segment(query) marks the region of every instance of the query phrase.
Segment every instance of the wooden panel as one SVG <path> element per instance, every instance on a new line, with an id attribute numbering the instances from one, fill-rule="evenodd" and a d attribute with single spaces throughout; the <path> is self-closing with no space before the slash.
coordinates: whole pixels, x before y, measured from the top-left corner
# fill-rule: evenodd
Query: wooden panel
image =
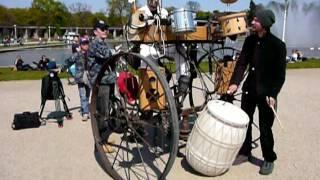
<path id="1" fill-rule="evenodd" d="M 139 96 L 139 103 L 140 109 L 144 111 L 148 110 L 157 109 L 164 109 L 166 106 L 166 100 L 164 90 L 160 82 L 157 78 L 154 72 L 149 69 L 145 69 L 141 68 L 140 70 L 139 68 L 139 81 L 140 85 Z M 165 72 L 164 68 L 160 68 L 160 71 L 164 76 Z"/>
<path id="2" fill-rule="evenodd" d="M 146 43 L 151 43 L 159 41 L 163 40 L 167 42 L 192 41 L 208 41 L 212 40 L 212 34 L 214 33 L 215 27 L 216 26 L 213 26 L 209 29 L 211 29 L 210 33 L 208 33 L 208 26 L 197 26 L 196 28 L 196 32 L 181 34 L 177 34 L 173 33 L 171 27 L 169 26 L 161 26 L 163 32 L 163 37 L 161 38 L 160 34 L 161 30 L 154 25 L 153 26 L 145 27 L 144 29 L 130 30 L 130 34 L 129 39 L 131 41 L 138 41 Z"/>

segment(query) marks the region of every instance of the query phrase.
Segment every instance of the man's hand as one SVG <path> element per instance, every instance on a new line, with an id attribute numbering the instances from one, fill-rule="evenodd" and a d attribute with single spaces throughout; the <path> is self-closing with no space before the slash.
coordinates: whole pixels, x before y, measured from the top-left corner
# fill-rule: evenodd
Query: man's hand
<path id="1" fill-rule="evenodd" d="M 275 108 L 276 101 L 273 97 L 269 97 L 267 96 L 266 98 L 267 104 L 271 107 Z"/>
<path id="2" fill-rule="evenodd" d="M 237 91 L 238 87 L 236 84 L 231 84 L 228 89 L 227 92 L 227 94 L 233 94 Z"/>

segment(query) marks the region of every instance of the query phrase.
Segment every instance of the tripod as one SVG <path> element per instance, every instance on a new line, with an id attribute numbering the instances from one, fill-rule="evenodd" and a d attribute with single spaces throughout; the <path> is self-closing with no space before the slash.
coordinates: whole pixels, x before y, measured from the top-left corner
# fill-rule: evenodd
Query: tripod
<path id="1" fill-rule="evenodd" d="M 55 100 L 56 110 L 57 111 L 61 110 L 60 109 L 60 100 L 62 101 L 64 108 L 65 112 L 64 117 L 65 115 L 67 119 L 71 119 L 72 115 L 69 110 L 67 104 L 65 100 L 65 96 L 63 88 L 63 86 L 60 79 L 57 74 L 57 72 L 51 71 L 49 74 L 42 78 L 41 97 L 41 109 L 39 117 L 42 118 L 42 114 L 47 100 Z M 63 119 L 61 118 L 62 119 L 58 119 L 58 125 L 59 127 L 63 127 Z"/>

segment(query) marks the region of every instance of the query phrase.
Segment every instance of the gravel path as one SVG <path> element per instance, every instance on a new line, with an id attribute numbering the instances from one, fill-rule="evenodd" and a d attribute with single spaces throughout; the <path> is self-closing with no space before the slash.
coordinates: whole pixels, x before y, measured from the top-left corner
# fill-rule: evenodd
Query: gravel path
<path id="1" fill-rule="evenodd" d="M 57 180 L 66 180 L 111 179 L 99 166 L 94 156 L 92 131 L 90 122 L 82 122 L 79 113 L 79 98 L 76 86 L 69 86 L 63 81 L 66 95 L 71 99 L 67 103 L 73 114 L 73 120 L 66 120 L 63 128 L 58 128 L 54 121 L 49 121 L 46 125 L 39 128 L 16 131 L 11 130 L 11 124 L 14 114 L 25 111 L 39 111 L 41 81 L 11 81 L 9 82 L 0 82 L 0 145 L 0 180 L 7 180 Z M 279 179 L 283 180 L 318 179 L 320 175 L 320 125 L 319 121 L 320 113 L 320 69 L 310 69 L 306 70 L 288 70 L 286 83 L 279 97 L 279 116 L 286 131 L 281 130 L 276 121 L 274 125 L 275 147 L 279 159 L 275 162 L 275 169 L 272 175 L 265 177 L 258 174 L 259 166 L 247 162 L 242 164 L 233 166 L 226 174 L 215 178 L 202 176 L 194 172 L 183 158 L 177 157 L 174 165 L 167 179 L 224 179 L 228 180 L 235 179 Z M 48 101 L 45 109 L 44 116 L 54 110 L 54 101 Z M 261 159 L 260 145 L 253 153 L 256 158 Z M 258 137 L 257 129 L 254 129 L 254 137 Z"/>

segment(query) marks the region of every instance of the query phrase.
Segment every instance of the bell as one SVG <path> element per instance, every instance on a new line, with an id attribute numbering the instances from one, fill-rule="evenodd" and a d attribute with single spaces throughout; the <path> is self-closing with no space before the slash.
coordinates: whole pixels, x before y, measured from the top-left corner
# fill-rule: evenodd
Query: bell
<path id="1" fill-rule="evenodd" d="M 234 3 L 238 0 L 219 0 L 223 3 L 228 4 Z"/>

